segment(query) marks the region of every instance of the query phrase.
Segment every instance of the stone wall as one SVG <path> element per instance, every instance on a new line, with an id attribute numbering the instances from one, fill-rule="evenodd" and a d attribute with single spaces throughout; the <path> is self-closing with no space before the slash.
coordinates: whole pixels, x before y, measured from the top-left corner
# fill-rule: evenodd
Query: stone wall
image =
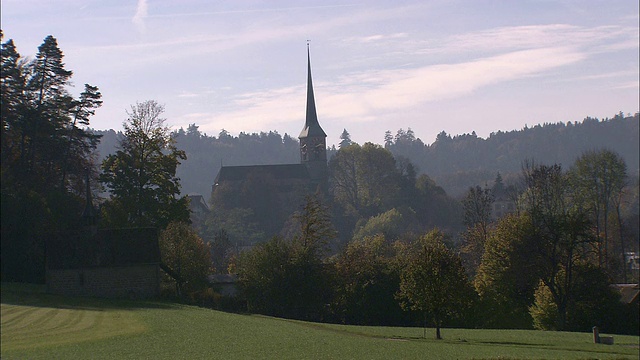
<path id="1" fill-rule="evenodd" d="M 48 293 L 71 296 L 85 296 L 115 298 L 149 298 L 158 296 L 160 292 L 160 269 L 158 264 L 138 264 L 126 266 L 96 267 L 73 269 L 48 269 L 46 276 Z"/>

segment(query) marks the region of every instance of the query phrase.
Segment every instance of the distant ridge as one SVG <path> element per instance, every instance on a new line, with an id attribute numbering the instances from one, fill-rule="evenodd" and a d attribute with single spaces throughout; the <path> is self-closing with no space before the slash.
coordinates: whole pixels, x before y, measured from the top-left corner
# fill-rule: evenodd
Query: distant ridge
<path id="1" fill-rule="evenodd" d="M 418 167 L 420 173 L 425 173 L 431 177 L 451 195 L 460 195 L 470 186 L 490 184 L 499 171 L 507 182 L 510 174 L 520 173 L 522 160 L 531 159 L 541 163 L 560 163 L 567 169 L 584 151 L 605 148 L 612 150 L 620 154 L 626 162 L 630 176 L 638 176 L 640 157 L 640 131 L 639 127 L 640 113 L 633 116 L 616 115 L 612 118 L 599 119 L 588 117 L 581 122 L 549 123 L 506 132 L 497 130 L 484 140 L 472 133 L 452 136 L 442 132 L 432 144 L 426 144 L 410 130 L 399 130 L 385 145 L 396 157 L 400 156 L 409 160 Z M 174 132 L 178 147 L 186 151 L 188 159 L 178 167 L 178 175 L 182 180 L 182 194 L 199 193 L 209 198 L 212 181 L 220 168 L 221 158 L 227 163 L 242 164 L 283 164 L 299 162 L 299 147 L 298 140 L 286 134 L 282 135 L 274 131 L 232 136 L 223 131 L 219 136 L 209 136 L 198 132 L 186 132 L 181 129 Z M 118 133 L 112 130 L 102 131 L 96 129 L 96 133 L 104 135 L 98 149 L 101 161 L 107 154 L 115 152 L 115 146 Z"/>

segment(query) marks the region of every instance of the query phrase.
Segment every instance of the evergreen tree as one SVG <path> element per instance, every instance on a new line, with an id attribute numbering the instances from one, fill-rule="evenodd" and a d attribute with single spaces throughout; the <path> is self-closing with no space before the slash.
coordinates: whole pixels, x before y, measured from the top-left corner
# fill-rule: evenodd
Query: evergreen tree
<path id="1" fill-rule="evenodd" d="M 17 147 L 20 142 L 20 127 L 23 123 L 24 109 L 25 105 L 25 91 L 26 81 L 24 65 L 12 39 L 10 39 L 1 45 L 0 53 L 1 57 L 0 88 L 0 104 L 1 134 L 0 142 L 1 150 L 2 182 L 9 180 L 5 176 L 9 175 L 8 169 L 12 167 L 17 159 Z M 0 41 L 2 34 L 0 31 Z"/>
<path id="2" fill-rule="evenodd" d="M 101 136 L 94 134 L 85 128 L 89 125 L 89 118 L 95 114 L 95 110 L 102 105 L 102 101 L 100 100 L 102 96 L 97 87 L 85 83 L 85 89 L 80 95 L 79 99 L 74 101 L 71 113 L 73 119 L 70 125 L 65 128 L 67 135 L 67 144 L 63 154 L 62 174 L 61 175 L 62 187 L 66 185 L 68 172 L 77 175 L 81 175 L 83 170 L 91 168 L 92 164 L 87 161 L 83 161 L 84 159 L 88 160 L 91 153 L 96 147 Z M 78 181 L 83 176 L 76 176 L 76 189 L 82 188 L 82 180 L 78 185 Z M 81 129 L 79 125 L 86 127 Z"/>
<path id="3" fill-rule="evenodd" d="M 385 149 L 389 149 L 393 144 L 393 140 L 394 140 L 393 136 L 391 133 L 391 131 L 387 130 L 384 135 L 384 145 Z"/>
<path id="4" fill-rule="evenodd" d="M 36 175 L 30 178 L 42 181 L 38 186 L 48 187 L 52 184 L 58 184 L 57 178 L 60 174 L 61 159 L 66 147 L 66 139 L 62 135 L 69 120 L 69 111 L 72 106 L 73 99 L 66 89 L 72 75 L 72 72 L 64 68 L 63 53 L 58 47 L 57 40 L 51 35 L 45 38 L 33 62 L 29 63 L 29 75 L 27 81 L 27 90 L 30 109 L 25 119 L 24 130 L 21 140 L 21 160 L 24 171 Z"/>
<path id="5" fill-rule="evenodd" d="M 341 149 L 350 145 L 354 142 L 351 141 L 350 135 L 345 128 L 343 131 L 341 135 L 340 136 L 340 142 L 338 148 Z"/>

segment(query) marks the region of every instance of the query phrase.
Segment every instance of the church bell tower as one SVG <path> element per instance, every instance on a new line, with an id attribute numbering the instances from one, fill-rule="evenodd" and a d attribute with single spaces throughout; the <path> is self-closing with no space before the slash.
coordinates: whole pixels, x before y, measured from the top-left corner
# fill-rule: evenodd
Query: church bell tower
<path id="1" fill-rule="evenodd" d="M 306 119 L 304 127 L 299 136 L 300 146 L 301 164 L 306 165 L 312 180 L 322 184 L 326 183 L 328 175 L 327 166 L 326 139 L 327 135 L 320 126 L 318 121 L 316 109 L 312 81 L 309 48 L 309 44 L 307 44 L 308 56 L 308 69 L 307 90 L 306 113 Z"/>

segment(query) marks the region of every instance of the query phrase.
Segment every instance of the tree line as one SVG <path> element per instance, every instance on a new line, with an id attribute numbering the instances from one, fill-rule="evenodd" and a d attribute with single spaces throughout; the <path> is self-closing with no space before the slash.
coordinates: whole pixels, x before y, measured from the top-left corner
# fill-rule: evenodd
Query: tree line
<path id="1" fill-rule="evenodd" d="M 619 154 L 630 167 L 630 173 L 637 175 L 640 160 L 639 137 L 640 113 L 625 115 L 621 112 L 610 118 L 601 119 L 586 117 L 582 122 L 546 123 L 511 131 L 499 131 L 492 133 L 485 139 L 479 137 L 474 133 L 451 136 L 444 131 L 438 134 L 434 142 L 430 144 L 424 142 L 410 129 L 399 129 L 394 136 L 390 131 L 385 132 L 384 146 L 396 156 L 402 156 L 413 162 L 420 171 L 428 174 L 450 194 L 458 196 L 464 193 L 470 185 L 490 183 L 498 171 L 507 179 L 519 176 L 522 159 L 534 159 L 546 163 L 571 164 L 585 151 L 607 148 Z"/>
<path id="2" fill-rule="evenodd" d="M 384 212 L 385 198 L 373 188 L 361 191 L 363 198 L 340 200 L 345 188 L 335 178 L 345 179 L 346 174 L 337 175 L 338 168 L 330 162 L 331 175 L 329 195 L 322 202 L 319 195 L 308 201 L 306 206 L 294 216 L 294 224 L 314 222 L 331 231 L 305 233 L 306 226 L 298 226 L 299 231 L 280 234 L 245 251 L 234 252 L 223 268 L 237 273 L 249 311 L 298 319 L 368 325 L 432 325 L 440 338 L 440 328 L 450 326 L 512 328 L 534 328 L 552 330 L 589 331 L 594 324 L 610 332 L 637 333 L 637 307 L 628 307 L 621 303 L 619 293 L 608 285 L 614 282 L 638 281 L 625 272 L 625 251 L 637 250 L 638 240 L 626 241 L 629 228 L 637 219 L 637 212 L 621 219 L 621 196 L 630 189 L 637 200 L 637 184 L 627 184 L 626 164 L 615 152 L 604 150 L 584 153 L 568 171 L 558 164 L 544 165 L 528 159 L 523 162 L 519 183 L 505 186 L 498 175 L 492 188 L 470 187 L 462 204 L 464 229 L 458 234 L 428 225 L 420 226 L 417 218 L 402 220 L 402 212 L 394 208 Z M 351 232 L 347 241 L 340 240 L 334 224 L 340 224 L 349 212 L 370 217 Z M 501 218 L 492 217 L 492 205 L 500 192 L 514 203 L 514 211 Z M 365 148 L 352 144 L 340 149 L 331 161 L 339 161 L 342 157 Z M 342 245 L 337 247 L 318 246 L 310 250 L 307 244 L 330 244 L 336 241 Z M 222 236 L 229 245 L 229 234 L 223 231 L 216 234 L 214 245 Z M 367 197 L 370 193 L 379 202 L 375 210 Z M 394 185 L 387 184 L 384 187 L 393 199 Z M 373 146 L 381 153 L 388 150 Z M 608 215 L 606 222 L 602 216 L 605 211 Z M 419 202 L 426 200 L 417 196 Z"/>
<path id="3" fill-rule="evenodd" d="M 580 122 L 548 123 L 511 131 L 497 131 L 484 140 L 473 133 L 453 136 L 442 131 L 431 144 L 425 143 L 410 129 L 398 129 L 394 136 L 390 130 L 385 133 L 383 147 L 389 150 L 398 159 L 406 159 L 412 163 L 418 174 L 427 174 L 450 195 L 457 198 L 462 196 L 470 186 L 481 185 L 492 182 L 499 171 L 507 182 L 519 176 L 522 159 L 532 158 L 545 163 L 571 164 L 585 151 L 607 148 L 621 155 L 630 168 L 630 174 L 637 175 L 639 159 L 639 115 L 627 116 L 620 113 L 610 118 L 600 119 L 589 117 Z M 185 151 L 187 157 L 178 170 L 178 176 L 182 179 L 183 194 L 196 193 L 209 196 L 212 183 L 221 165 L 250 165 L 299 163 L 299 145 L 297 139 L 287 134 L 282 135 L 275 131 L 255 133 L 241 133 L 235 136 L 222 129 L 217 135 L 203 133 L 196 124 L 191 124 L 185 129 L 181 128 L 171 132 L 179 148 Z M 112 130 L 92 130 L 95 134 L 103 136 L 98 148 L 100 159 L 114 152 L 117 139 L 123 133 Z M 352 143 L 349 133 L 345 128 L 338 144 L 328 149 L 328 158 L 332 157 L 342 146 Z"/>

